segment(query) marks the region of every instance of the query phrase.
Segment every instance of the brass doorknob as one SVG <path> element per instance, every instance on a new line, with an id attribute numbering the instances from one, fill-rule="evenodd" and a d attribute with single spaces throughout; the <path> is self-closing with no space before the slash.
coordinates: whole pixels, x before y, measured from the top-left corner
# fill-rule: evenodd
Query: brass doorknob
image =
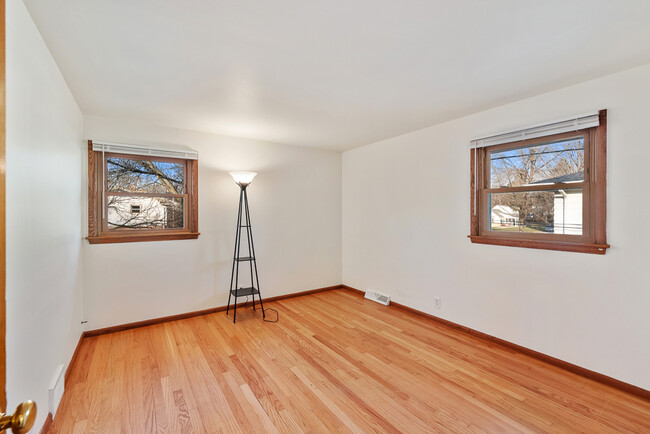
<path id="1" fill-rule="evenodd" d="M 23 434 L 28 432 L 32 427 L 35 421 L 37 412 L 37 407 L 35 402 L 29 400 L 18 405 L 13 415 L 9 415 L 0 413 L 0 431 L 5 430 L 10 428 L 13 434 Z"/>

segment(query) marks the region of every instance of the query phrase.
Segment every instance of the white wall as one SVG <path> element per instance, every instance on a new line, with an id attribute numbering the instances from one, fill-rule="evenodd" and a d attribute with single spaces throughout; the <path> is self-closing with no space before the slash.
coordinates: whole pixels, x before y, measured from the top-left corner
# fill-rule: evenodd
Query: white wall
<path id="1" fill-rule="evenodd" d="M 262 296 L 267 297 L 341 284 L 341 153 L 275 144 L 89 116 L 84 116 L 84 137 L 88 139 L 144 144 L 162 143 L 187 145 L 199 151 L 199 229 L 202 235 L 196 240 L 166 241 L 84 246 L 85 289 L 84 308 L 87 330 L 226 305 L 231 271 L 239 190 L 227 171 L 242 170 L 259 172 L 248 191 Z"/>
<path id="2" fill-rule="evenodd" d="M 8 410 L 12 411 L 20 401 L 34 399 L 39 407 L 35 431 L 38 432 L 48 413 L 48 388 L 59 364 L 68 364 L 81 333 L 82 285 L 82 199 L 82 187 L 80 175 L 82 168 L 82 115 L 47 48 L 21 0 L 8 0 L 6 4 L 7 166 L 7 283 L 6 292 L 7 314 L 7 386 Z"/>
<path id="3" fill-rule="evenodd" d="M 650 65 L 517 102 L 343 153 L 343 282 L 364 291 L 369 288 L 392 295 L 395 301 L 650 390 L 650 273 L 648 249 L 650 234 L 645 225 L 650 212 L 647 176 L 650 147 L 646 128 L 650 114 Z M 608 240 L 612 246 L 605 256 L 474 244 L 468 240 L 470 207 L 469 190 L 469 140 L 477 137 L 602 108 L 608 109 Z M 442 309 L 433 309 L 434 295 L 442 296 Z"/>

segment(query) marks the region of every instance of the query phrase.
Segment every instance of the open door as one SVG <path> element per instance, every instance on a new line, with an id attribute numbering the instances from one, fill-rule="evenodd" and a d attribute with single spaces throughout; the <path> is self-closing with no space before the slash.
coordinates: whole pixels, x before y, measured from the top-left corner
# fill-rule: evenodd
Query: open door
<path id="1" fill-rule="evenodd" d="M 5 345 L 6 331 L 6 243 L 5 199 L 6 195 L 5 189 L 6 173 L 6 115 L 5 80 L 5 0 L 0 0 L 0 133 L 0 413 L 0 432 L 10 428 L 14 434 L 27 433 L 33 425 L 36 418 L 36 405 L 32 400 L 20 404 L 13 414 L 6 415 L 6 349 Z"/>

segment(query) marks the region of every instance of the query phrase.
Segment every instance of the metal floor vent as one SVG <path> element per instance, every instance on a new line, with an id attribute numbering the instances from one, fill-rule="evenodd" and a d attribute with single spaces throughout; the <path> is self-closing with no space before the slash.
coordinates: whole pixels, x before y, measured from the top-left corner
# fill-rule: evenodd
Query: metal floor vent
<path id="1" fill-rule="evenodd" d="M 390 304 L 390 296 L 386 295 L 373 291 L 366 291 L 365 296 L 365 298 L 376 302 L 386 306 Z"/>

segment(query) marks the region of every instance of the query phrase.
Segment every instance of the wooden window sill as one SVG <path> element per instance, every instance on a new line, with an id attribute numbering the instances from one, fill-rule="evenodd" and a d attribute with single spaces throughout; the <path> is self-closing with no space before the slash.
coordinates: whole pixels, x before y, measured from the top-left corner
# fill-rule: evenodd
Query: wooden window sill
<path id="1" fill-rule="evenodd" d="M 472 243 L 486 244 L 541 249 L 574 252 L 596 254 L 604 255 L 611 245 L 605 244 L 575 243 L 559 241 L 527 240 L 508 238 L 502 238 L 490 236 L 476 236 L 468 235 Z"/>
<path id="2" fill-rule="evenodd" d="M 131 234 L 113 234 L 101 236 L 92 236 L 86 237 L 90 244 L 97 244 L 120 243 L 135 242 L 158 241 L 182 240 L 193 239 L 197 239 L 200 233 L 196 232 L 178 232 L 174 233 Z"/>

